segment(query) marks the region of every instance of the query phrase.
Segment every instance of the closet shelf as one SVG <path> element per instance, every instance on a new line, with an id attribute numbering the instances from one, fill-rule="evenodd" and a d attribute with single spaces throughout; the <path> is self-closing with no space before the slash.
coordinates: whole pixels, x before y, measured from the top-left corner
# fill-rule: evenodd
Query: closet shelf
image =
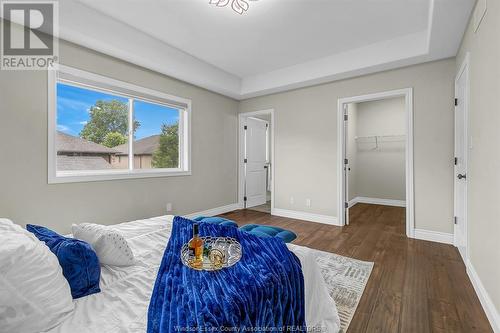
<path id="1" fill-rule="evenodd" d="M 379 150 L 380 148 L 379 144 L 391 142 L 393 143 L 396 142 L 405 142 L 406 140 L 406 135 L 380 135 L 378 136 L 355 136 L 356 144 L 364 146 L 362 147 L 366 147 L 366 144 L 373 145 L 375 146 L 370 149 L 373 150 Z"/>
<path id="2" fill-rule="evenodd" d="M 390 142 L 405 141 L 406 139 L 406 135 L 377 135 L 375 136 L 355 136 L 355 140 L 359 141 L 370 140 L 367 142 L 374 142 L 372 141 L 383 142 Z"/>

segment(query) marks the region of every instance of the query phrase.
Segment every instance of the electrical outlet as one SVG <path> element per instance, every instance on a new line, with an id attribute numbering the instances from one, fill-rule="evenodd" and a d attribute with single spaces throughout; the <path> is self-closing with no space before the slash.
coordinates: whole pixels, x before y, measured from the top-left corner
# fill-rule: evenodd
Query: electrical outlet
<path id="1" fill-rule="evenodd" d="M 311 207 L 311 199 L 306 199 L 306 205 L 307 207 Z"/>
<path id="2" fill-rule="evenodd" d="M 172 203 L 167 203 L 166 206 L 166 210 L 167 212 L 171 212 L 173 208 L 172 207 Z"/>
<path id="3" fill-rule="evenodd" d="M 292 197 L 294 196 L 290 197 L 290 205 L 294 205 L 294 197 Z"/>

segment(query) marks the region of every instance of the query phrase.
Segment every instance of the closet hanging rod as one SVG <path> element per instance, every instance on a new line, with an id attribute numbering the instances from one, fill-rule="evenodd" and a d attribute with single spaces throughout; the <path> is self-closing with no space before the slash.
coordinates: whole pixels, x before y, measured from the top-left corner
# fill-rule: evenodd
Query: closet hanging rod
<path id="1" fill-rule="evenodd" d="M 402 134 L 404 135 L 382 135 L 364 136 L 355 136 L 355 139 L 371 139 L 380 138 L 378 139 L 385 138 L 406 138 L 406 135 Z"/>

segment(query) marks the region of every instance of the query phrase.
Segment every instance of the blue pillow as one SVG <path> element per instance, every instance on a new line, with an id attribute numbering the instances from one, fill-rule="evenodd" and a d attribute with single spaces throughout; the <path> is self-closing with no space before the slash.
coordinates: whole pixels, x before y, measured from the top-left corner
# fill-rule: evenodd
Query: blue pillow
<path id="1" fill-rule="evenodd" d="M 40 240 L 44 242 L 57 257 L 62 268 L 63 274 L 70 286 L 72 295 L 74 299 L 100 292 L 99 284 L 100 276 L 100 265 L 96 254 L 89 244 L 83 241 L 62 236 L 47 228 L 40 226 L 27 224 L 26 229 L 34 234 Z"/>
<path id="2" fill-rule="evenodd" d="M 234 227 L 238 227 L 237 223 L 231 220 L 220 217 L 211 217 L 199 216 L 195 218 L 192 220 L 199 222 L 204 222 L 218 225 Z"/>
<path id="3" fill-rule="evenodd" d="M 285 243 L 289 243 L 296 239 L 297 235 L 293 232 L 289 230 L 284 229 L 277 227 L 264 225 L 252 224 L 247 225 L 243 226 L 239 229 L 245 231 L 260 237 L 266 238 L 271 237 L 276 237 L 282 239 Z"/>

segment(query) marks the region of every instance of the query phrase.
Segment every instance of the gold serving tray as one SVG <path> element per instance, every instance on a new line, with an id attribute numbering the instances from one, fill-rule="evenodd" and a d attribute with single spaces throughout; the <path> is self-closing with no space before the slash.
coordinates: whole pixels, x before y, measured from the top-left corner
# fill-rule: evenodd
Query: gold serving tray
<path id="1" fill-rule="evenodd" d="M 237 263 L 242 258 L 242 251 L 241 244 L 236 239 L 228 237 L 201 237 L 204 243 L 203 260 L 201 265 L 193 266 L 193 259 L 189 254 L 188 244 L 184 244 L 181 250 L 181 259 L 183 264 L 188 267 L 196 270 L 205 271 L 215 271 L 230 267 Z"/>

